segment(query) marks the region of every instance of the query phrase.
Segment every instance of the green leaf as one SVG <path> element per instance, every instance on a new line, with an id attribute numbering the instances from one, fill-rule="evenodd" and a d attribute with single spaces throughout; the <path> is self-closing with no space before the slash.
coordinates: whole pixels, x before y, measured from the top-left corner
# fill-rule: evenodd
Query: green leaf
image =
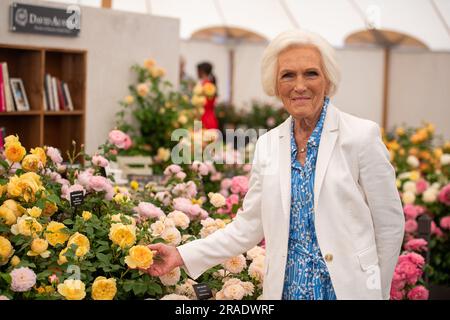
<path id="1" fill-rule="evenodd" d="M 75 223 L 70 219 L 65 219 L 63 222 L 63 224 L 68 225 L 72 225 Z"/>
<path id="2" fill-rule="evenodd" d="M 0 165 L 3 166 L 4 169 L 8 169 L 9 167 L 9 166 L 8 162 L 2 159 L 0 159 Z"/>
<path id="3" fill-rule="evenodd" d="M 1 278 L 8 283 L 8 286 L 11 282 L 11 277 L 9 273 L 0 273 L 0 278 Z"/>

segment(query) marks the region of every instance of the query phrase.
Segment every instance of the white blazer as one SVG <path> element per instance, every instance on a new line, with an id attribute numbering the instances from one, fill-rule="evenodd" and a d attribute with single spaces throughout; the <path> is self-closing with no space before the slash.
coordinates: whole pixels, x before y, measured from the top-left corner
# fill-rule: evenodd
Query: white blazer
<path id="1" fill-rule="evenodd" d="M 404 230 L 404 216 L 396 184 L 395 172 L 389 161 L 389 154 L 381 138 L 379 127 L 376 123 L 347 114 L 330 104 L 327 111 L 319 147 L 315 176 L 314 191 L 315 224 L 317 239 L 328 269 L 337 299 L 389 299 L 391 281 L 403 240 Z M 188 273 L 194 280 L 205 271 L 229 258 L 240 254 L 252 248 L 265 238 L 266 252 L 263 299 L 282 299 L 288 244 L 291 188 L 290 117 L 282 124 L 260 137 L 257 141 L 248 191 L 245 197 L 242 212 L 227 226 L 204 239 L 194 241 L 178 247 Z"/>

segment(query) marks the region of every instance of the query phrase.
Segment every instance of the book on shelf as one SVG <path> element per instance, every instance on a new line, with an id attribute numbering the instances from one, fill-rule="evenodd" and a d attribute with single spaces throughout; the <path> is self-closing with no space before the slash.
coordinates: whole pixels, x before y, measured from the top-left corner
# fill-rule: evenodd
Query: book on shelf
<path id="1" fill-rule="evenodd" d="M 52 91 L 54 103 L 54 111 L 59 111 L 60 109 L 59 104 L 59 100 L 57 90 L 57 84 L 56 77 L 52 77 Z"/>
<path id="2" fill-rule="evenodd" d="M 6 105 L 5 92 L 4 88 L 5 88 L 3 76 L 3 72 L 0 72 L 0 112 L 6 112 Z"/>
<path id="3" fill-rule="evenodd" d="M 10 83 L 10 79 L 9 75 L 8 66 L 6 62 L 2 62 L 1 65 L 1 71 L 3 76 L 4 88 L 4 93 L 6 105 L 6 111 L 11 112 L 15 111 L 11 88 Z"/>
<path id="4" fill-rule="evenodd" d="M 44 105 L 46 111 L 73 111 L 74 109 L 68 85 L 67 83 L 57 78 L 50 75 L 51 74 L 46 74 L 45 79 L 45 96 L 46 102 Z"/>
<path id="5" fill-rule="evenodd" d="M 75 110 L 74 109 L 74 108 L 71 97 L 69 89 L 68 84 L 64 82 L 64 85 L 63 85 L 65 96 L 67 100 L 68 109 L 71 111 Z"/>
<path id="6" fill-rule="evenodd" d="M 0 127 L 0 149 L 1 151 L 4 147 L 4 140 L 6 137 L 6 128 L 4 127 Z"/>

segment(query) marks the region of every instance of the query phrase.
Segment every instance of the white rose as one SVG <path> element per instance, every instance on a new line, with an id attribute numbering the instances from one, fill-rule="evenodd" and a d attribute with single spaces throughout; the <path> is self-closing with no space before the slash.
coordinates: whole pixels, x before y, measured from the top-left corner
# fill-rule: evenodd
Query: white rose
<path id="1" fill-rule="evenodd" d="M 156 221 L 156 222 L 150 225 L 150 227 L 152 231 L 152 235 L 153 237 L 157 237 L 161 236 L 161 235 L 165 229 L 165 226 L 163 222 L 161 221 Z"/>
<path id="2" fill-rule="evenodd" d="M 238 300 L 242 300 L 245 294 L 246 293 L 244 288 L 239 284 L 236 284 L 228 286 L 222 290 L 225 296 L 227 299 Z"/>
<path id="3" fill-rule="evenodd" d="M 218 193 L 214 193 L 210 192 L 208 195 L 210 199 L 211 204 L 212 203 L 214 207 L 219 208 L 225 205 L 226 203 L 225 197 L 222 194 Z"/>
<path id="4" fill-rule="evenodd" d="M 438 193 L 436 189 L 432 188 L 428 188 L 423 194 L 422 197 L 423 201 L 427 203 L 431 203 L 436 201 Z"/>
<path id="5" fill-rule="evenodd" d="M 187 279 L 184 284 L 178 285 L 176 285 L 175 289 L 175 293 L 179 295 L 183 295 L 188 297 L 191 299 L 196 299 L 196 295 L 193 286 L 195 284 L 197 284 L 198 283 L 190 279 Z"/>
<path id="6" fill-rule="evenodd" d="M 411 156 L 408 156 L 407 160 L 407 164 L 413 168 L 417 168 L 420 164 L 419 160 L 413 155 L 409 155 Z"/>
<path id="7" fill-rule="evenodd" d="M 445 153 L 445 154 L 442 155 L 440 159 L 441 165 L 444 166 L 450 164 L 450 154 Z"/>
<path id="8" fill-rule="evenodd" d="M 257 246 L 256 246 L 248 251 L 247 251 L 246 255 L 248 260 L 252 260 L 258 256 L 263 255 L 265 255 L 265 249 L 261 247 Z"/>
<path id="9" fill-rule="evenodd" d="M 403 204 L 413 204 L 415 201 L 415 194 L 409 191 L 402 193 L 402 198 Z"/>
<path id="10" fill-rule="evenodd" d="M 184 230 L 188 228 L 189 226 L 190 220 L 188 216 L 184 213 L 180 211 L 176 210 L 174 211 L 173 211 L 168 214 L 168 218 L 172 219 L 176 227 L 179 227 Z"/>
<path id="11" fill-rule="evenodd" d="M 181 235 L 178 229 L 174 228 L 167 228 L 162 232 L 161 237 L 162 238 L 163 238 L 168 245 L 176 246 L 177 245 L 181 242 Z"/>
<path id="12" fill-rule="evenodd" d="M 416 194 L 417 190 L 416 187 L 416 183 L 412 181 L 408 181 L 403 184 L 403 191 L 406 192 L 410 192 L 414 194 Z"/>
<path id="13" fill-rule="evenodd" d="M 181 273 L 180 269 L 181 268 L 177 267 L 176 268 L 164 275 L 159 277 L 163 285 L 168 286 L 173 286 L 177 284 L 180 279 Z"/>
<path id="14" fill-rule="evenodd" d="M 246 266 L 246 261 L 245 257 L 242 254 L 235 257 L 233 257 L 229 259 L 222 264 L 227 271 L 233 273 L 239 273 L 243 271 Z"/>

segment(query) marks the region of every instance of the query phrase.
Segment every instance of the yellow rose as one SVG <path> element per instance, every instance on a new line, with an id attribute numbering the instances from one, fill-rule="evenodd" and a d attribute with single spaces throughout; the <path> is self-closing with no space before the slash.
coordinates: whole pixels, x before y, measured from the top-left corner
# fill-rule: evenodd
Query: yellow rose
<path id="1" fill-rule="evenodd" d="M 134 180 L 130 182 L 130 186 L 133 190 L 137 191 L 135 190 L 138 190 L 139 186 L 139 183 L 136 181 Z"/>
<path id="2" fill-rule="evenodd" d="M 134 97 L 130 95 L 129 95 L 125 97 L 124 100 L 125 104 L 130 105 L 134 102 Z"/>
<path id="3" fill-rule="evenodd" d="M 15 235 L 22 234 L 20 235 L 31 236 L 35 238 L 38 236 L 38 235 L 43 229 L 42 225 L 38 222 L 35 218 L 27 216 L 23 216 L 18 218 L 17 219 L 16 224 L 12 225 L 11 228 L 11 232 Z"/>
<path id="4" fill-rule="evenodd" d="M 82 257 L 88 253 L 90 249 L 90 243 L 88 238 L 84 235 L 78 232 L 77 232 L 71 236 L 68 241 L 67 246 L 69 249 L 73 243 L 74 244 L 78 246 L 75 253 L 77 257 Z"/>
<path id="5" fill-rule="evenodd" d="M 0 185 L 0 197 L 4 196 L 2 195 L 5 194 L 7 193 L 7 186 L 5 185 Z"/>
<path id="6" fill-rule="evenodd" d="M 58 222 L 52 221 L 47 225 L 47 227 L 45 233 L 45 238 L 48 242 L 50 245 L 55 246 L 58 244 L 63 244 L 68 240 L 69 236 L 69 235 L 66 231 L 65 233 L 66 227 L 64 224 Z"/>
<path id="7" fill-rule="evenodd" d="M 155 68 L 151 68 L 150 72 L 152 76 L 153 77 L 155 78 L 162 77 L 164 76 L 166 72 L 164 71 L 166 70 L 160 67 L 153 67 Z"/>
<path id="8" fill-rule="evenodd" d="M 149 93 L 149 88 L 148 84 L 144 83 L 141 83 L 137 85 L 136 89 L 139 96 L 144 97 Z"/>
<path id="9" fill-rule="evenodd" d="M 141 268 L 146 269 L 150 267 L 153 263 L 153 253 L 147 246 L 141 245 L 137 245 L 133 247 L 129 250 L 129 254 L 125 257 L 125 263 L 131 268 Z"/>
<path id="10" fill-rule="evenodd" d="M 4 154 L 7 160 L 11 161 L 12 162 L 20 162 L 23 158 L 25 156 L 26 152 L 25 148 L 18 142 L 12 142 L 12 143 L 8 145 L 5 149 Z"/>
<path id="11" fill-rule="evenodd" d="M 4 223 L 9 226 L 10 226 L 16 223 L 17 218 L 13 211 L 11 209 L 4 205 L 0 206 L 0 219 L 3 219 Z"/>
<path id="12" fill-rule="evenodd" d="M 199 107 L 205 106 L 204 105 L 206 101 L 206 98 L 203 96 L 195 95 L 191 98 L 191 102 L 194 106 Z"/>
<path id="13" fill-rule="evenodd" d="M 396 134 L 399 136 L 403 136 L 405 133 L 405 131 L 403 127 L 398 127 L 396 130 Z"/>
<path id="14" fill-rule="evenodd" d="M 214 84 L 209 82 L 208 82 L 203 85 L 203 90 L 206 96 L 210 97 L 214 96 L 216 92 L 216 88 Z"/>
<path id="15" fill-rule="evenodd" d="M 16 255 L 12 257 L 10 261 L 10 264 L 14 267 L 18 265 L 21 261 L 21 259 L 17 256 Z"/>
<path id="16" fill-rule="evenodd" d="M 88 211 L 83 211 L 82 213 L 82 217 L 84 221 L 87 221 L 91 219 L 92 215 L 92 213 Z"/>
<path id="17" fill-rule="evenodd" d="M 34 206 L 34 207 L 27 209 L 27 213 L 32 217 L 36 218 L 40 217 L 42 213 L 42 209 L 41 209 L 38 207 Z"/>
<path id="18" fill-rule="evenodd" d="M 67 257 L 65 255 L 68 250 L 67 246 L 66 248 L 60 251 L 57 262 L 60 266 L 61 265 L 68 262 Z"/>
<path id="19" fill-rule="evenodd" d="M 78 280 L 70 279 L 66 279 L 63 284 L 59 284 L 57 288 L 58 292 L 68 300 L 82 300 L 85 296 L 86 294 L 85 289 L 85 285 L 82 281 Z"/>
<path id="20" fill-rule="evenodd" d="M 440 159 L 442 157 L 443 153 L 443 152 L 442 148 L 435 148 L 433 151 L 434 156 L 438 159 Z"/>
<path id="21" fill-rule="evenodd" d="M 52 202 L 46 200 L 44 209 L 42 213 L 42 214 L 47 217 L 51 217 L 52 215 L 58 211 L 58 208 L 56 204 Z"/>
<path id="22" fill-rule="evenodd" d="M 18 136 L 10 135 L 8 136 L 4 139 L 5 143 L 4 145 L 6 149 L 10 144 L 16 143 L 20 143 L 19 138 L 18 140 Z"/>
<path id="23" fill-rule="evenodd" d="M 0 236 L 0 266 L 1 266 L 7 263 L 9 258 L 13 255 L 14 251 L 14 250 L 9 240 L 6 238 L 2 236 Z"/>
<path id="24" fill-rule="evenodd" d="M 20 205 L 15 201 L 11 199 L 8 199 L 3 202 L 2 206 L 4 206 L 8 208 L 13 211 L 14 214 L 18 217 L 23 216 L 21 215 L 27 211 Z"/>
<path id="25" fill-rule="evenodd" d="M 120 204 L 122 203 L 126 203 L 130 201 L 130 199 L 125 195 L 121 193 L 117 193 L 114 197 L 113 199 L 116 203 Z"/>
<path id="26" fill-rule="evenodd" d="M 35 200 L 35 193 L 39 191 L 44 189 L 40 180 L 40 176 L 33 172 L 27 172 L 19 177 L 16 175 L 10 177 L 7 187 L 8 195 L 11 197 L 18 197 L 22 196 L 26 202 L 33 201 Z"/>
<path id="27" fill-rule="evenodd" d="M 112 300 L 115 296 L 117 292 L 116 281 L 113 277 L 108 279 L 105 277 L 100 276 L 95 279 L 93 284 L 92 287 L 92 291 L 91 295 L 94 301 L 95 300 Z"/>
<path id="28" fill-rule="evenodd" d="M 158 149 L 156 158 L 161 161 L 165 162 L 169 160 L 170 156 L 170 150 L 162 147 L 158 148 Z"/>
<path id="29" fill-rule="evenodd" d="M 111 226 L 109 234 L 109 239 L 115 244 L 121 247 L 122 248 L 128 247 L 134 244 L 136 240 L 135 227 L 132 225 L 125 225 L 121 223 L 115 223 L 111 225 Z"/>
<path id="30" fill-rule="evenodd" d="M 419 172 L 415 170 L 413 171 L 411 171 L 410 174 L 410 180 L 415 181 L 417 181 L 420 177 L 420 172 Z"/>
<path id="31" fill-rule="evenodd" d="M 42 164 L 40 160 L 39 156 L 33 154 L 29 154 L 24 157 L 22 161 L 22 168 L 27 171 L 37 172 L 41 167 L 42 169 Z"/>
<path id="32" fill-rule="evenodd" d="M 187 123 L 188 121 L 188 119 L 186 115 L 182 114 L 178 117 L 178 122 L 183 125 Z"/>
<path id="33" fill-rule="evenodd" d="M 45 287 L 45 292 L 47 293 L 51 293 L 55 292 L 55 290 L 52 286 L 48 285 L 46 286 Z"/>
<path id="34" fill-rule="evenodd" d="M 195 96 L 199 96 L 203 95 L 203 87 L 201 83 L 197 83 L 193 89 L 193 95 Z"/>
<path id="35" fill-rule="evenodd" d="M 150 71 L 156 64 L 155 60 L 150 58 L 151 59 L 146 59 L 144 62 L 144 67 Z"/>
<path id="36" fill-rule="evenodd" d="M 30 150 L 31 154 L 36 155 L 38 156 L 42 164 L 45 166 L 47 161 L 47 158 L 45 150 L 42 148 L 38 147 Z"/>
<path id="37" fill-rule="evenodd" d="M 40 256 L 43 258 L 48 258 L 50 255 L 50 251 L 46 249 L 48 249 L 48 241 L 40 238 L 37 238 L 32 241 L 31 248 L 31 250 L 27 252 L 28 257 L 29 256 Z"/>

